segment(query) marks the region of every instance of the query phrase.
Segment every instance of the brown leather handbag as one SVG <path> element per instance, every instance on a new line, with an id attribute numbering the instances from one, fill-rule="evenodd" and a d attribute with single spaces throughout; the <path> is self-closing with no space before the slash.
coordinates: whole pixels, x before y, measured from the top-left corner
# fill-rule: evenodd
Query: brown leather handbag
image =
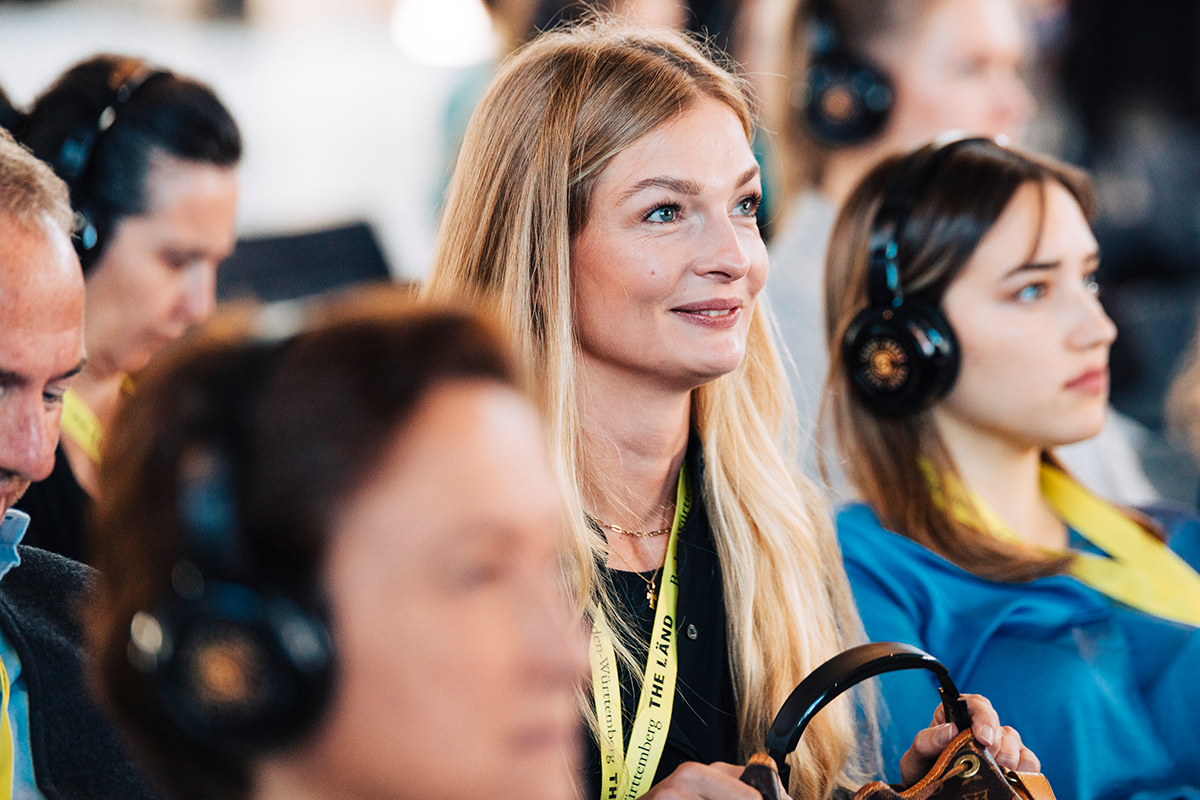
<path id="1" fill-rule="evenodd" d="M 783 786 L 787 785 L 790 769 L 785 762 L 785 756 L 794 750 L 810 720 L 833 699 L 863 680 L 888 672 L 910 669 L 927 669 L 937 677 L 946 719 L 955 723 L 960 732 L 944 750 L 927 775 L 911 787 L 898 789 L 879 781 L 868 783 L 856 791 L 855 800 L 1056 800 L 1047 779 L 1039 773 L 1016 772 L 999 767 L 971 733 L 968 707 L 942 664 L 924 651 L 906 644 L 883 642 L 864 645 L 847 650 L 820 666 L 801 682 L 783 705 L 766 737 L 767 753 L 755 755 L 741 779 L 758 789 L 766 800 L 778 800 L 776 769 Z"/>

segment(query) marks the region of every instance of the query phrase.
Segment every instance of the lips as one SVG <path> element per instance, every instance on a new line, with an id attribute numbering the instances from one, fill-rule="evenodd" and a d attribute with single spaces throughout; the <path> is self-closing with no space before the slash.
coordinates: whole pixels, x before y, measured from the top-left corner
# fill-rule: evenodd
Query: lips
<path id="1" fill-rule="evenodd" d="M 1089 370 L 1076 377 L 1065 385 L 1066 389 L 1086 394 L 1096 394 L 1107 392 L 1109 384 L 1109 371 L 1107 367 L 1102 367 Z"/>
<path id="2" fill-rule="evenodd" d="M 709 329 L 723 329 L 735 326 L 740 319 L 743 304 L 741 300 L 716 298 L 699 301 L 674 308 L 672 312 L 689 322 Z"/>

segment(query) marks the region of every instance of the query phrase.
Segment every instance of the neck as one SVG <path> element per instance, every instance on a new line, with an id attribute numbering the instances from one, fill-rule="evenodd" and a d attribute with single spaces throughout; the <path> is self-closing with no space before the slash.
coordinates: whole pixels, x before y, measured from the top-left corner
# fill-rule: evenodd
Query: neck
<path id="1" fill-rule="evenodd" d="M 631 530 L 656 530 L 672 525 L 679 473 L 686 453 L 690 413 L 690 391 L 665 389 L 642 382 L 585 358 L 580 372 L 579 397 L 587 471 L 584 481 L 584 497 L 587 510 L 597 519 Z M 616 569 L 644 571 L 661 567 L 666 557 L 667 535 L 639 539 L 603 530 L 610 546 L 609 566 Z"/>
<path id="2" fill-rule="evenodd" d="M 1040 478 L 1042 448 L 1013 442 L 1002 437 L 970 426 L 935 409 L 934 414 L 935 423 L 965 485 L 975 492 L 1012 531 L 1030 544 L 1053 549 L 1066 549 L 1068 545 L 1067 529 L 1042 494 Z"/>

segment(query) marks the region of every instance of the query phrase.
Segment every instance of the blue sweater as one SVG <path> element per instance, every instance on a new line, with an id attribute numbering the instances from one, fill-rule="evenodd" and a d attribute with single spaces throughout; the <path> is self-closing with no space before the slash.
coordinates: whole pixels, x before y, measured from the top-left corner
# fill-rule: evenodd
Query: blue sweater
<path id="1" fill-rule="evenodd" d="M 978 578 L 909 539 L 883 528 L 870 507 L 855 503 L 840 510 L 836 521 L 848 575 L 870 640 L 907 642 L 928 651 L 944 663 L 961 691 L 986 695 L 997 709 L 1003 724 L 1017 728 L 1026 744 L 1037 754 L 1059 800 L 1174 800 L 1200 800 L 1200 630 L 1129 609 L 1071 577 L 1053 576 L 1015 585 Z M 936 703 L 935 682 L 923 673 L 896 673 L 882 677 L 884 760 L 894 781 L 898 759 L 919 729 L 928 725 Z M 1196 568 L 1200 562 L 1200 521 L 1177 515 L 1168 522 L 1171 546 Z"/>

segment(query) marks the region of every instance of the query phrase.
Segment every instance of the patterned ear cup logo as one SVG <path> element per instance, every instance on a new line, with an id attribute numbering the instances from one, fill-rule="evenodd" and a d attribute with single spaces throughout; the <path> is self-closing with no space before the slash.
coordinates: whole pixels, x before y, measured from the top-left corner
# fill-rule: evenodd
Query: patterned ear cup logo
<path id="1" fill-rule="evenodd" d="M 910 373 L 907 356 L 903 349 L 896 341 L 886 338 L 878 338 L 869 341 L 861 351 L 860 360 L 864 376 L 873 387 L 880 391 L 893 392 L 903 386 Z"/>

